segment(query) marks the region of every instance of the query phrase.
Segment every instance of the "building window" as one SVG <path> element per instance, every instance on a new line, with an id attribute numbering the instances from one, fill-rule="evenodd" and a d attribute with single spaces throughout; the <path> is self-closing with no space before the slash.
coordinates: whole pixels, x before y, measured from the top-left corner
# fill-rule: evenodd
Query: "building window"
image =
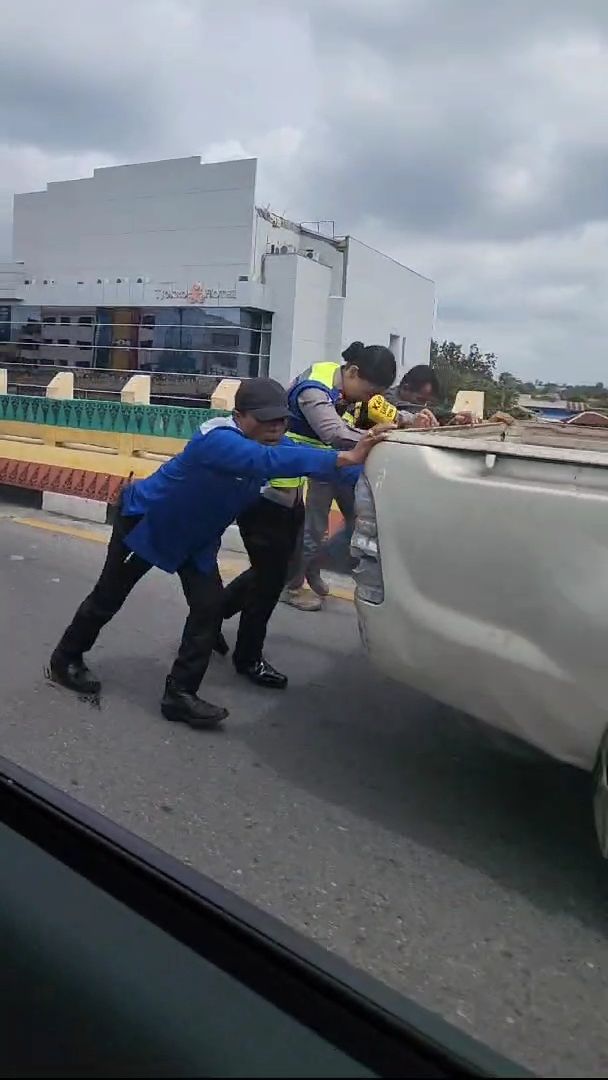
<path id="1" fill-rule="evenodd" d="M 218 345 L 226 349 L 237 349 L 239 344 L 239 335 L 231 333 L 226 334 L 217 332 L 211 333 L 211 344 L 215 346 Z"/>
<path id="2" fill-rule="evenodd" d="M 53 364 L 63 358 L 60 366 L 111 367 L 114 360 L 119 359 L 117 338 L 125 339 L 124 348 L 129 350 L 129 362 L 133 369 L 197 375 L 230 375 L 240 378 L 268 374 L 272 316 L 258 309 L 193 306 L 175 307 L 153 307 L 131 311 L 119 307 L 79 308 L 66 309 L 46 306 L 19 308 L 18 321 L 12 311 L 11 333 L 17 347 L 17 354 L 31 363 L 46 355 Z M 28 354 L 27 349 L 39 343 L 43 345 L 42 353 Z"/>
<path id="3" fill-rule="evenodd" d="M 270 342 L 270 317 L 258 310 L 234 307 L 226 308 L 164 307 L 141 311 L 134 348 L 139 351 L 138 367 L 160 372 L 243 377 L 255 376 L 268 370 L 268 353 Z"/>

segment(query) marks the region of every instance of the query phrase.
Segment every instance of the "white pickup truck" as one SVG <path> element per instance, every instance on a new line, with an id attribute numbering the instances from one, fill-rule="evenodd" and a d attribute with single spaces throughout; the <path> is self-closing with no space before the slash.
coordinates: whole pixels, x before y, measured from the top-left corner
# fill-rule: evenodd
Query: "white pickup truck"
<path id="1" fill-rule="evenodd" d="M 608 853 L 608 432 L 527 422 L 393 434 L 371 454 L 357 492 L 357 523 L 351 544 L 358 558 L 356 598 L 361 637 L 373 663 L 387 675 L 523 740 L 559 760 L 595 772 L 595 818 L 603 854 Z"/>

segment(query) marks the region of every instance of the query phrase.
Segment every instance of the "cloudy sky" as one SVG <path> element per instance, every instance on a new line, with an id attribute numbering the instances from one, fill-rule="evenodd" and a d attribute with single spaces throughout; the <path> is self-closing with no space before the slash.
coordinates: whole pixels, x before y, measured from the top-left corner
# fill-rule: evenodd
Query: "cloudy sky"
<path id="1" fill-rule="evenodd" d="M 4 7 L 0 24 L 0 256 L 10 254 L 11 193 L 42 187 L 46 181 L 88 175 L 95 166 L 201 153 L 206 161 L 251 154 L 260 157 L 258 200 L 297 220 L 334 218 L 338 232 L 350 232 L 436 280 L 439 301 L 437 335 L 497 352 L 500 366 L 524 377 L 577 381 L 608 380 L 608 0 L 293 0 L 60 0 L 19 0 Z"/>

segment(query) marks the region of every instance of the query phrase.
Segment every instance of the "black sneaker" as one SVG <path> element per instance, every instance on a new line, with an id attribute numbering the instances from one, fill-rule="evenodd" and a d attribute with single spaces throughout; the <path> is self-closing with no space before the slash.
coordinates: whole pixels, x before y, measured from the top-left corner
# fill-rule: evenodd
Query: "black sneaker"
<path id="1" fill-rule="evenodd" d="M 168 676 L 164 695 L 161 704 L 161 711 L 165 719 L 174 722 L 182 722 L 196 729 L 205 729 L 209 730 L 219 727 L 229 714 L 227 709 L 208 703 L 194 694 L 175 685 Z"/>
<path id="2" fill-rule="evenodd" d="M 247 678 L 255 684 L 262 687 L 281 690 L 286 688 L 288 683 L 288 677 L 274 669 L 263 656 L 259 660 L 245 664 L 235 662 L 235 667 L 237 672 Z"/>
<path id="3" fill-rule="evenodd" d="M 95 695 L 100 693 L 101 683 L 93 674 L 81 658 L 67 660 L 57 653 L 53 653 L 50 662 L 50 676 L 53 681 L 77 693 L 85 695 Z"/>

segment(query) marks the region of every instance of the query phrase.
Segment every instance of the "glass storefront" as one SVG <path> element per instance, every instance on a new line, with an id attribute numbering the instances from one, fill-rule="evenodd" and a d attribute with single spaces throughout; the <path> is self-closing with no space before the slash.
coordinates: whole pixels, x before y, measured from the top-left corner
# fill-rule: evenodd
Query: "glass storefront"
<path id="1" fill-rule="evenodd" d="M 10 335 L 4 338 L 11 347 L 7 360 L 31 364 L 70 367 L 98 367 L 139 371 L 241 377 L 268 375 L 271 331 L 271 314 L 262 311 L 242 308 L 162 307 L 130 308 L 70 308 L 12 305 L 10 312 Z"/>

